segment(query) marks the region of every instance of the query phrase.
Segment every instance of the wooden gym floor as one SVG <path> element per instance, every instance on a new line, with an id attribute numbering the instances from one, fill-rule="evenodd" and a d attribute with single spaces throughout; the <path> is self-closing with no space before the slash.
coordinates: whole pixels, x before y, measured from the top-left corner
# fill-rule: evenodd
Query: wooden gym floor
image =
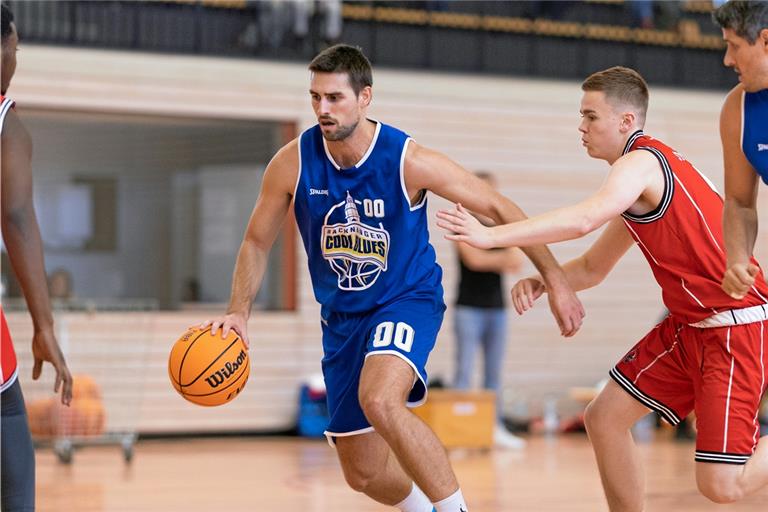
<path id="1" fill-rule="evenodd" d="M 125 466 L 119 446 L 86 447 L 76 452 L 71 466 L 60 464 L 50 450 L 38 449 L 37 456 L 38 512 L 242 512 L 251 511 L 284 512 L 382 512 L 394 509 L 379 505 L 348 489 L 343 480 L 333 451 L 325 442 L 276 438 L 223 438 L 219 439 L 143 441 L 137 444 L 133 464 Z M 548 439 L 541 437 L 531 439 L 525 451 L 452 451 L 451 458 L 472 512 L 529 511 L 593 512 L 606 510 L 591 449 L 585 436 L 575 435 Z M 698 495 L 694 479 L 693 444 L 662 440 L 642 445 L 648 477 L 648 496 L 646 512 L 765 511 L 768 507 L 768 489 L 737 505 L 715 506 Z"/>

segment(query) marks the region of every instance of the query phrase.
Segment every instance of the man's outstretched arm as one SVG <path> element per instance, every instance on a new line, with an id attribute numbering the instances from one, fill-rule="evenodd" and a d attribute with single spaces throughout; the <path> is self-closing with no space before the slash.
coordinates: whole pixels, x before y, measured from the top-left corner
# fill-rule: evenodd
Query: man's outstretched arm
<path id="1" fill-rule="evenodd" d="M 52 312 L 48 293 L 41 238 L 33 204 L 31 163 L 32 149 L 31 139 L 15 112 L 11 111 L 6 116 L 2 134 L 2 170 L 1 174 L 2 226 L 3 237 L 14 272 L 20 284 L 32 318 L 34 329 L 32 345 L 34 359 L 33 378 L 37 379 L 41 375 L 43 362 L 51 362 L 56 372 L 54 391 L 58 393 L 61 388 L 61 402 L 69 404 L 72 394 L 72 378 L 54 333 Z"/>

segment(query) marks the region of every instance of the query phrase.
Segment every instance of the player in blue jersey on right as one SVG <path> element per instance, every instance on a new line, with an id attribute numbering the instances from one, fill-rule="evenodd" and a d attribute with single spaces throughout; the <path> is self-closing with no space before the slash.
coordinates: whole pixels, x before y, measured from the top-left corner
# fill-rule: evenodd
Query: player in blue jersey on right
<path id="1" fill-rule="evenodd" d="M 726 271 L 722 283 L 723 290 L 734 298 L 743 298 L 753 285 L 758 269 L 749 263 L 756 239 L 758 221 L 756 206 L 759 178 L 768 184 L 768 2 L 731 0 L 718 8 L 712 16 L 721 27 L 727 46 L 724 63 L 738 74 L 740 83 L 728 94 L 721 111 L 720 130 L 724 156 L 725 183 L 724 232 L 727 257 Z"/>
<path id="2" fill-rule="evenodd" d="M 200 324 L 225 335 L 234 328 L 248 344 L 246 328 L 252 302 L 262 281 L 268 252 L 289 209 L 293 207 L 307 255 L 315 297 L 321 305 L 324 357 L 322 363 L 331 418 L 326 435 L 336 448 L 346 480 L 352 488 L 404 512 L 452 512 L 468 511 L 444 448 L 430 428 L 407 409 L 426 400 L 426 362 L 443 319 L 442 273 L 428 239 L 426 199 L 427 190 L 502 223 L 526 218 L 520 209 L 483 181 L 439 153 L 420 146 L 402 131 L 367 117 L 366 112 L 373 98 L 371 65 L 358 48 L 338 44 L 321 52 L 310 64 L 310 98 L 318 123 L 278 151 L 269 165 L 237 259 L 227 315 Z M 581 324 L 584 311 L 560 268 L 545 246 L 525 250 L 547 281 L 552 310 L 565 337 L 574 334 Z"/>

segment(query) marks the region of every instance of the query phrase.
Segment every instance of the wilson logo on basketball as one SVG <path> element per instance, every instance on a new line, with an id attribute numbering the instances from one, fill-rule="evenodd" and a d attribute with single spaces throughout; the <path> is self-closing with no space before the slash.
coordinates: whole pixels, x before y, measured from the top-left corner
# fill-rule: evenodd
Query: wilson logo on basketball
<path id="1" fill-rule="evenodd" d="M 205 379 L 212 388 L 216 388 L 235 373 L 238 370 L 245 360 L 247 356 L 244 350 L 241 350 L 235 361 L 228 362 L 220 369 Z"/>

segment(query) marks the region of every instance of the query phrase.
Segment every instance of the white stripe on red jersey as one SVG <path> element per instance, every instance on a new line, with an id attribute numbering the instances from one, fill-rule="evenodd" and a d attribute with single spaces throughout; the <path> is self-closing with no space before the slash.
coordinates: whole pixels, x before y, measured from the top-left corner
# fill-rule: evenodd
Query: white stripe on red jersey
<path id="1" fill-rule="evenodd" d="M 641 131 L 636 131 L 628 141 L 623 154 L 637 150 L 649 151 L 659 160 L 665 181 L 664 194 L 658 207 L 644 215 L 623 214 L 625 224 L 646 258 L 662 291 L 663 300 L 670 313 L 684 323 L 694 323 L 726 310 L 739 309 L 765 304 L 768 290 L 762 270 L 758 274 L 752 290 L 741 300 L 733 299 L 721 289 L 720 284 L 725 271 L 726 261 L 722 229 L 723 200 L 711 182 L 677 152 Z M 752 258 L 752 263 L 757 265 L 756 259 Z"/>
<path id="2" fill-rule="evenodd" d="M 0 392 L 11 386 L 17 377 L 17 363 L 16 356 L 12 341 L 1 306 L 0 306 Z M 1 95 L 0 96 L 0 135 L 2 132 L 5 118 L 7 114 L 14 105 L 13 101 Z"/>

